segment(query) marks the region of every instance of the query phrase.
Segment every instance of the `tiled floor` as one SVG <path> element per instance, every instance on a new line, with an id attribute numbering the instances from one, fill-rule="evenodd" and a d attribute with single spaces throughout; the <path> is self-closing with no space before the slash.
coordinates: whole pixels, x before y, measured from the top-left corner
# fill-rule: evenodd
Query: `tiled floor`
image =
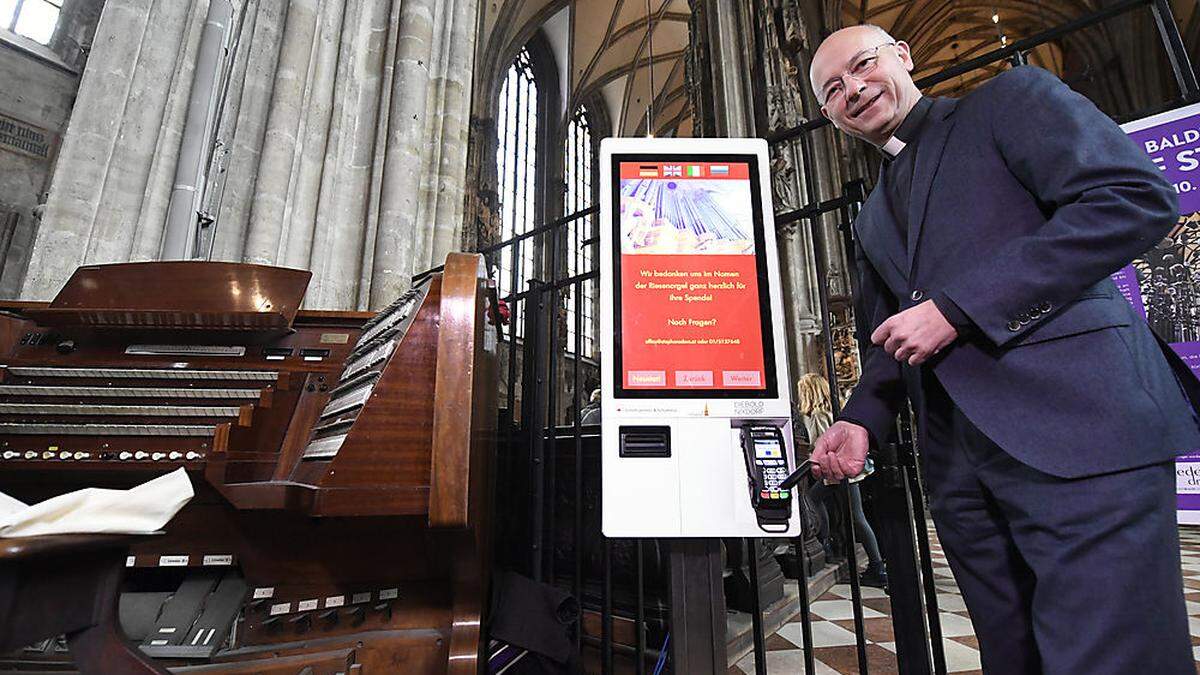
<path id="1" fill-rule="evenodd" d="M 811 605 L 815 673 L 848 675 L 859 673 L 849 585 L 837 585 Z M 954 673 L 981 673 L 977 642 L 966 608 L 931 525 L 930 539 L 948 672 Z M 892 629 L 889 599 L 878 589 L 864 587 L 864 626 L 868 644 L 867 652 L 871 674 L 898 673 Z M 1182 571 L 1196 657 L 1200 665 L 1200 527 L 1181 527 Z M 787 624 L 766 640 L 767 672 L 772 675 L 804 673 L 804 656 L 801 624 L 798 620 Z M 754 656 L 752 652 L 729 671 L 730 675 L 755 674 Z"/>

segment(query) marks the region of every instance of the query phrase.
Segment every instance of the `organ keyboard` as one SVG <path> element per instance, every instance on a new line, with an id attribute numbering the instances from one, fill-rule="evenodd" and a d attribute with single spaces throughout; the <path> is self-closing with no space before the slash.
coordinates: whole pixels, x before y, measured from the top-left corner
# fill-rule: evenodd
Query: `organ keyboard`
<path id="1" fill-rule="evenodd" d="M 486 280 L 480 256 L 451 254 L 442 273 L 428 276 L 379 313 L 298 311 L 310 273 L 251 265 L 191 262 L 142 263 L 81 267 L 51 304 L 10 303 L 0 326 L 0 490 L 30 503 L 85 486 L 128 487 L 183 465 L 197 493 L 161 536 L 136 545 L 129 559 L 120 615 L 125 632 L 142 650 L 179 673 L 469 673 L 478 669 L 483 592 L 486 588 L 487 475 L 495 417 L 495 336 L 487 315 Z M 54 671 L 70 659 L 52 639 L 0 658 L 0 670 Z"/>

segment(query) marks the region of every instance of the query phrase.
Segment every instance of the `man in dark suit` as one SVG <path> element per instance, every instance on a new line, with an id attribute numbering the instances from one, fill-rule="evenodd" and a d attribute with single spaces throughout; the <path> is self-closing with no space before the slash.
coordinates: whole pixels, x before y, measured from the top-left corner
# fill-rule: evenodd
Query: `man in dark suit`
<path id="1" fill-rule="evenodd" d="M 879 181 L 855 222 L 860 340 L 865 345 L 862 378 L 837 422 L 818 440 L 813 455 L 816 474 L 837 480 L 860 472 L 870 443 L 887 441 L 906 393 L 914 404 L 933 519 L 977 631 L 984 670 L 989 673 L 1194 673 L 1174 514 L 1174 456 L 1200 446 L 1200 430 L 1188 396 L 1196 382 L 1123 298 L 1108 276 L 1163 238 L 1177 220 L 1177 197 L 1152 163 L 1107 116 L 1048 72 L 1032 67 L 1014 67 L 959 100 L 925 98 L 912 82 L 910 48 L 875 26 L 858 26 L 833 33 L 815 53 L 810 75 L 823 112 L 840 130 L 876 145 L 885 156 Z"/>

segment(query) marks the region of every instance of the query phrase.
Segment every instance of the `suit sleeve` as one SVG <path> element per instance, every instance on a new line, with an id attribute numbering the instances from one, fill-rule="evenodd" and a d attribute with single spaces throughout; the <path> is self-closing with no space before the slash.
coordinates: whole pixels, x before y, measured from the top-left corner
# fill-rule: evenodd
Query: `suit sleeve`
<path id="1" fill-rule="evenodd" d="M 882 347 L 871 342 L 870 336 L 883 321 L 897 312 L 898 308 L 886 286 L 862 251 L 861 246 L 855 245 L 855 261 L 859 288 L 855 294 L 856 334 L 862 361 L 861 377 L 850 398 L 838 416 L 839 420 L 855 423 L 868 430 L 876 446 L 888 440 L 905 397 L 905 390 L 900 363 L 890 356 Z"/>
<path id="2" fill-rule="evenodd" d="M 1033 329 L 1090 286 L 1121 268 L 1165 236 L 1178 219 L 1178 197 L 1145 153 L 1106 115 L 1047 71 L 1025 65 L 1002 74 L 987 85 L 994 143 L 1008 168 L 1049 215 L 1044 225 L 1031 233 L 1012 238 L 942 290 L 994 344 L 1001 346 Z"/>

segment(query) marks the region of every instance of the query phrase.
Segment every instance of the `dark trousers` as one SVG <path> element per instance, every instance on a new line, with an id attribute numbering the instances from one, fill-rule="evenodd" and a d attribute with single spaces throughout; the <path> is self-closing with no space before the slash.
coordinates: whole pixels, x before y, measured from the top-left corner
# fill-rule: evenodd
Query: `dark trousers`
<path id="1" fill-rule="evenodd" d="M 978 638 L 984 672 L 990 675 L 1040 673 L 1060 675 L 1195 674 L 1183 593 L 1175 509 L 1175 482 L 1173 461 L 1120 472 L 1072 480 L 1053 477 L 1016 461 L 978 430 L 947 398 L 936 382 L 927 383 L 924 464 L 931 509 L 938 535 L 969 611 Z"/>

